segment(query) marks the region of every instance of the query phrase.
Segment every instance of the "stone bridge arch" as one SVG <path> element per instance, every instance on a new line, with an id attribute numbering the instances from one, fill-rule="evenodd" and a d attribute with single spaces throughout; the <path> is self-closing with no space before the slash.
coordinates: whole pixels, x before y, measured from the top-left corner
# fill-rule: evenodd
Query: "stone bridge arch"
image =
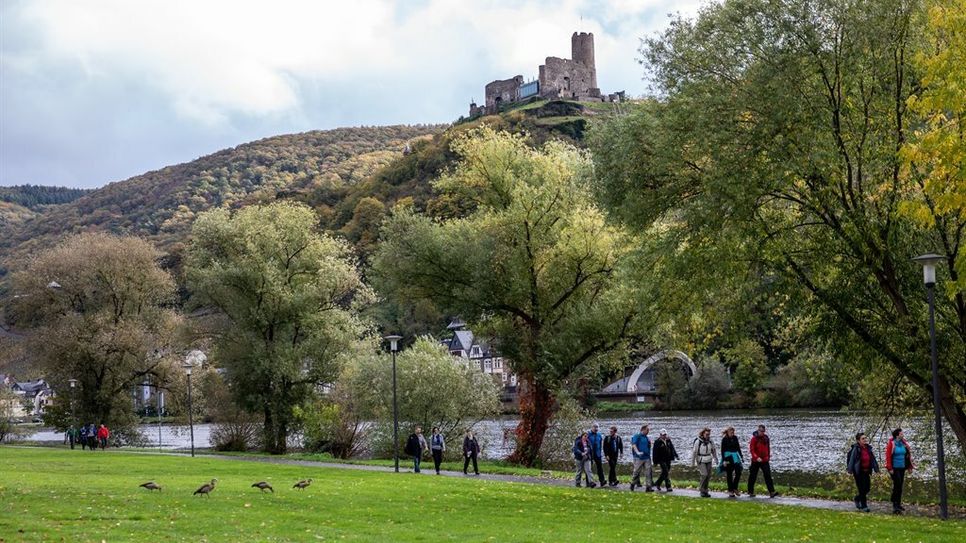
<path id="1" fill-rule="evenodd" d="M 671 358 L 679 360 L 685 364 L 691 371 L 691 379 L 698 374 L 698 370 L 696 366 L 689 356 L 683 352 L 675 350 L 665 350 L 654 354 L 649 357 L 640 364 L 627 379 L 627 386 L 626 391 L 629 393 L 638 392 L 637 384 L 643 372 L 658 362 L 667 359 Z"/>

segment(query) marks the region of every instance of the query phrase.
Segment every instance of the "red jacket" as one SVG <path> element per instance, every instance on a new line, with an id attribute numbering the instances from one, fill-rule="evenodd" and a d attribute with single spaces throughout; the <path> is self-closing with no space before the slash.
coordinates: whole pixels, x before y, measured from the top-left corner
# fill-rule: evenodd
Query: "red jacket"
<path id="1" fill-rule="evenodd" d="M 749 451 L 753 462 L 770 462 L 770 440 L 767 435 L 759 436 L 756 430 L 750 442 Z"/>
<path id="2" fill-rule="evenodd" d="M 108 438 L 110 433 L 106 426 L 101 426 L 97 431 L 97 438 L 100 439 L 106 439 Z"/>
<path id="3" fill-rule="evenodd" d="M 894 438 L 888 441 L 886 449 L 886 467 L 887 471 L 891 471 L 893 469 L 892 464 L 893 460 Z M 905 468 L 909 471 L 913 471 L 913 465 L 911 449 L 908 443 L 903 438 L 902 442 L 906 448 L 907 452 L 906 455 L 906 464 Z"/>

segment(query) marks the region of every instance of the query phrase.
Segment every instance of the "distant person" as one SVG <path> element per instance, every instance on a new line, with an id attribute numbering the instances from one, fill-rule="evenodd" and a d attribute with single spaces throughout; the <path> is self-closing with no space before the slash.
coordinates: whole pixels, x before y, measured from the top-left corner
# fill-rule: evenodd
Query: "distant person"
<path id="1" fill-rule="evenodd" d="M 423 453 L 428 450 L 427 443 L 424 437 L 420 426 L 416 426 L 413 433 L 408 437 L 405 449 L 405 453 L 413 458 L 414 468 L 414 473 L 420 473 L 420 466 Z"/>
<path id="2" fill-rule="evenodd" d="M 86 425 L 82 425 L 78 431 L 78 438 L 82 446 L 82 450 L 86 449 L 87 443 L 87 429 Z"/>
<path id="3" fill-rule="evenodd" d="M 110 432 L 108 428 L 102 423 L 97 430 L 96 436 L 99 444 L 102 450 L 106 449 L 108 444 L 108 440 L 110 436 Z"/>
<path id="4" fill-rule="evenodd" d="M 588 488 L 592 488 L 596 487 L 591 472 L 591 446 L 589 440 L 588 432 L 584 431 L 575 440 L 572 450 L 576 466 L 575 487 L 581 487 L 582 475 L 586 480 L 586 484 Z"/>
<path id="5" fill-rule="evenodd" d="M 710 437 L 711 430 L 706 427 L 699 432 L 698 437 L 694 440 L 692 448 L 692 465 L 697 467 L 701 478 L 700 483 L 700 496 L 706 498 L 710 497 L 709 486 L 714 464 L 718 462 L 717 450 Z"/>
<path id="6" fill-rule="evenodd" d="M 775 489 L 770 470 L 770 439 L 767 434 L 765 425 L 759 425 L 757 429 L 753 434 L 749 446 L 749 451 L 751 458 L 751 464 L 748 482 L 748 495 L 755 498 L 755 493 L 754 488 L 756 483 L 758 472 L 762 472 L 770 499 L 778 495 Z"/>
<path id="7" fill-rule="evenodd" d="M 659 438 L 652 444 L 652 456 L 653 464 L 657 465 L 661 470 L 659 478 L 655 482 L 656 489 L 660 490 L 663 481 L 667 492 L 672 492 L 672 486 L 669 476 L 672 462 L 679 459 L 678 455 L 673 444 L 668 435 L 666 430 L 662 429 L 659 434 Z"/>
<path id="8" fill-rule="evenodd" d="M 65 432 L 65 444 L 69 444 L 70 449 L 72 450 L 75 448 L 75 444 L 78 440 L 79 436 L 78 430 L 72 423 Z"/>
<path id="9" fill-rule="evenodd" d="M 481 452 L 481 448 L 473 432 L 468 430 L 465 434 L 463 445 L 464 465 L 463 472 L 466 476 L 470 462 L 472 462 L 475 475 L 479 475 L 478 462 L 478 456 Z"/>
<path id="10" fill-rule="evenodd" d="M 440 473 L 440 465 L 442 461 L 443 454 L 446 450 L 444 437 L 439 431 L 439 427 L 434 427 L 432 430 L 432 435 L 430 439 L 430 448 L 433 459 L 435 471 L 438 476 Z"/>
<path id="11" fill-rule="evenodd" d="M 603 443 L 604 439 L 602 435 L 599 431 L 599 425 L 594 423 L 588 436 L 588 440 L 591 448 L 591 456 L 592 468 L 596 470 L 600 486 L 605 486 L 606 482 L 603 469 Z"/>
<path id="12" fill-rule="evenodd" d="M 611 426 L 609 435 L 604 438 L 603 446 L 604 452 L 608 462 L 609 468 L 608 482 L 610 486 L 614 487 L 620 484 L 616 474 L 616 467 L 623 454 L 623 448 L 622 437 L 618 434 L 618 430 L 616 426 Z"/>
<path id="13" fill-rule="evenodd" d="M 88 449 L 92 451 L 97 450 L 97 427 L 92 423 L 87 424 L 87 433 Z"/>
<path id="14" fill-rule="evenodd" d="M 854 499 L 856 508 L 865 512 L 870 512 L 867 501 L 867 496 L 871 487 L 871 474 L 879 472 L 879 465 L 864 433 L 860 432 L 856 434 L 856 443 L 852 445 L 847 458 L 847 472 L 854 477 L 857 489 L 857 494 Z"/>
<path id="15" fill-rule="evenodd" d="M 741 475 L 743 468 L 743 459 L 739 440 L 735 434 L 735 427 L 728 427 L 723 433 L 721 444 L 722 465 L 727 477 L 727 481 L 729 497 L 736 497 L 740 495 L 740 491 L 739 487 Z"/>
<path id="16" fill-rule="evenodd" d="M 901 503 L 905 475 L 906 471 L 912 471 L 913 467 L 911 450 L 908 443 L 904 438 L 904 434 L 902 428 L 897 428 L 892 433 L 892 437 L 889 441 L 886 448 L 886 468 L 892 479 L 893 487 L 891 498 L 894 514 L 901 514 L 905 510 Z"/>
<path id="17" fill-rule="evenodd" d="M 642 486 L 641 481 L 641 475 L 645 475 L 645 488 L 646 492 L 653 492 L 653 473 L 651 455 L 651 444 L 648 436 L 649 430 L 649 425 L 642 425 L 639 432 L 632 436 L 633 473 L 630 488 L 631 491 Z"/>

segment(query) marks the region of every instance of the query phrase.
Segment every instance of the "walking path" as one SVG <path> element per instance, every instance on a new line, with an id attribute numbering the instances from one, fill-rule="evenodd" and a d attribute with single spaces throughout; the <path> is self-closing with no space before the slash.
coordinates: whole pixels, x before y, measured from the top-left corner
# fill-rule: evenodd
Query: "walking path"
<path id="1" fill-rule="evenodd" d="M 392 472 L 394 468 L 382 466 L 302 460 L 281 457 L 263 456 L 236 456 L 204 453 L 203 457 L 224 460 L 256 462 L 324 468 L 382 472 Z M 722 492 L 712 492 L 712 499 L 734 501 L 753 501 L 762 503 L 804 507 L 837 511 L 850 511 L 860 514 L 852 502 L 788 496 L 780 496 L 775 498 L 759 497 L 751 498 L 746 495 L 736 498 L 729 498 Z M 482 474 L 469 477 L 491 481 L 569 487 L 574 485 L 572 480 L 542 477 L 494 474 Z M 934 506 L 921 506 L 908 504 L 906 515 L 938 517 L 938 508 Z M 699 491 L 687 488 L 676 488 L 668 496 L 679 496 L 701 499 Z M 869 504 L 872 512 L 882 514 L 892 514 L 891 503 L 878 503 L 874 502 Z M 448 471 L 441 471 L 440 476 L 453 477 L 467 477 L 462 472 Z M 604 491 L 629 491 L 627 484 L 616 487 L 604 487 Z M 950 518 L 963 518 L 963 513 L 954 508 L 950 510 Z M 421 473 L 426 476 L 435 476 L 431 467 Z M 180 456 L 187 456 L 185 453 L 165 453 L 165 455 Z M 586 492 L 601 492 L 601 486 L 596 489 L 587 489 Z"/>

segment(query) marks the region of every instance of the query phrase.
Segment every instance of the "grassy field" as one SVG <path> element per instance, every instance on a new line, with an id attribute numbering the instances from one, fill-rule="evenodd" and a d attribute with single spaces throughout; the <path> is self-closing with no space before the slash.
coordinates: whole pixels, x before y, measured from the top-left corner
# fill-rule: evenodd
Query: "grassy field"
<path id="1" fill-rule="evenodd" d="M 671 496 L 507 483 L 426 475 L 380 473 L 266 464 L 198 457 L 191 458 L 108 452 L 93 454 L 67 450 L 0 448 L 0 541 L 374 541 L 585 541 L 605 539 L 611 541 L 966 541 L 966 522 L 945 522 L 920 518 L 833 512 L 744 502 L 708 501 Z M 210 498 L 192 497 L 193 490 L 212 477 L 220 480 Z M 261 494 L 249 485 L 264 478 L 276 485 L 276 494 Z M 144 491 L 137 484 L 153 479 L 165 488 L 161 493 Z M 306 491 L 292 490 L 291 485 L 304 476 L 315 480 Z"/>

